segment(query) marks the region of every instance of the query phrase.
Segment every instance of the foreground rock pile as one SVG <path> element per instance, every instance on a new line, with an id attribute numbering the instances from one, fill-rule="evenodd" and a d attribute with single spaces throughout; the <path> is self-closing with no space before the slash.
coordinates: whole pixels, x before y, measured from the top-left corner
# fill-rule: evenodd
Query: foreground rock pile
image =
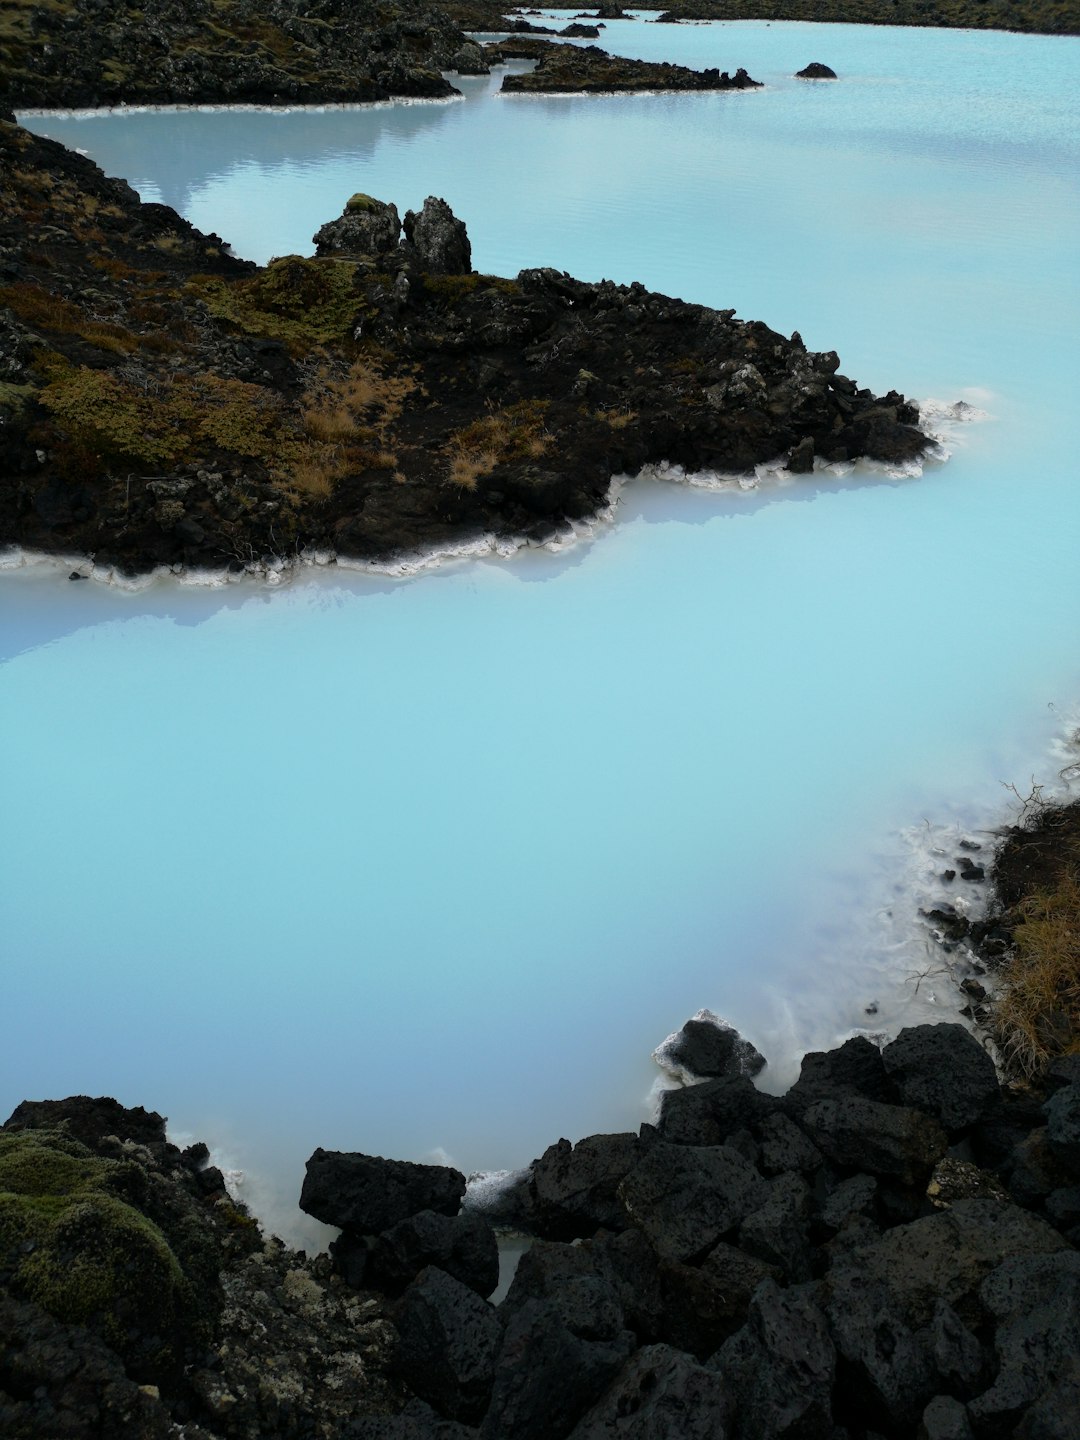
<path id="1" fill-rule="evenodd" d="M 1072 1440 L 1080 1402 L 1080 1057 L 1056 1060 L 1040 1089 L 1002 1090 L 984 1048 L 959 1025 L 909 1028 L 881 1051 L 863 1037 L 805 1059 L 799 1081 L 781 1098 L 757 1091 L 737 1057 L 730 1072 L 666 1094 L 656 1126 L 553 1145 L 486 1209 L 462 1208 L 466 1178 L 452 1169 L 318 1150 L 309 1161 L 301 1207 L 343 1230 L 330 1256 L 313 1260 L 265 1240 L 228 1197 L 202 1146 L 181 1152 L 165 1142 L 161 1117 L 87 1099 L 19 1106 L 0 1134 L 0 1431 L 7 1437 L 183 1435 L 184 1440 L 315 1436 L 367 1440 L 698 1440 L 871 1440 L 875 1438 Z M 501 1304 L 488 1302 L 498 1277 L 492 1218 L 535 1235 Z M 702 1053 L 700 1028 L 680 1054 Z"/>

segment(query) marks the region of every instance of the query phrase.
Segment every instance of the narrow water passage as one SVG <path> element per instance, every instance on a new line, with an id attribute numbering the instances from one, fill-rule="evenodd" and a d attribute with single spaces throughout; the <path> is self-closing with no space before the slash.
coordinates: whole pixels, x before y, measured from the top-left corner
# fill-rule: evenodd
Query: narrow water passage
<path id="1" fill-rule="evenodd" d="M 1075 387 L 1080 209 L 1069 82 L 1078 42 L 1021 36 L 773 25 L 609 25 L 602 43 L 631 53 L 748 70 L 769 84 L 761 94 L 511 100 L 474 81 L 464 102 L 285 115 L 208 113 L 32 120 L 258 258 L 295 249 L 358 188 L 413 207 L 437 192 L 468 220 L 478 267 L 499 273 L 542 262 L 727 306 L 832 349 L 859 383 L 976 404 L 991 418 L 959 429 L 952 459 L 915 479 L 818 475 L 773 490 L 717 494 L 642 481 L 623 489 L 616 522 L 573 551 L 458 564 L 406 580 L 314 573 L 279 592 L 247 584 L 211 594 L 165 584 L 132 596 L 23 569 L 0 582 L 0 704 L 7 743 L 1 915 L 15 1034 L 0 1061 L 0 1103 L 85 1090 L 156 1107 L 292 1197 L 314 1144 L 421 1158 L 440 1147 L 465 1168 L 521 1164 L 556 1136 L 637 1125 L 652 1078 L 649 1049 L 702 1004 L 726 1014 L 772 1057 L 778 1084 L 803 1048 L 952 1003 L 913 924 L 902 831 L 924 820 L 984 826 L 1045 758 L 1079 692 Z M 828 87 L 789 79 L 808 59 L 826 60 L 843 78 Z"/>

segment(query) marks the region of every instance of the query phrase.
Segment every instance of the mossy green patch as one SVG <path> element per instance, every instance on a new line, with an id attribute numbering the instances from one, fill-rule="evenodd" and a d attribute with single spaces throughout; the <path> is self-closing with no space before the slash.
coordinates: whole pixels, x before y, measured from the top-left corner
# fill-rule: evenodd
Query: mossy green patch
<path id="1" fill-rule="evenodd" d="M 382 208 L 382 203 L 362 192 L 357 192 L 350 197 L 345 206 L 345 212 L 351 214 L 367 212 Z"/>
<path id="2" fill-rule="evenodd" d="M 354 322 L 362 303 L 356 289 L 355 262 L 324 258 L 312 259 L 290 256 L 274 260 L 252 279 L 228 282 L 217 277 L 197 276 L 190 283 L 190 289 L 202 299 L 211 313 L 246 333 L 283 341 L 294 355 L 303 355 L 315 347 L 350 340 Z"/>
<path id="3" fill-rule="evenodd" d="M 117 1350 L 138 1377 L 156 1381 L 176 1370 L 182 1333 L 195 1309 L 195 1297 L 164 1234 L 145 1215 L 112 1192 L 114 1180 L 125 1186 L 124 1164 L 97 1156 L 62 1131 L 41 1130 L 0 1136 L 0 1267 L 9 1272 L 12 1290 L 36 1302 L 61 1321 L 89 1325 Z"/>

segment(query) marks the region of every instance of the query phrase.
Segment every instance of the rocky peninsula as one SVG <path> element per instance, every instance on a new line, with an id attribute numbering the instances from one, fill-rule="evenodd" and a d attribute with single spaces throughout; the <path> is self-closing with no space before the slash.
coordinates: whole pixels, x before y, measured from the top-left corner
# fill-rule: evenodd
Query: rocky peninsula
<path id="1" fill-rule="evenodd" d="M 530 72 L 505 76 L 501 87 L 503 92 L 535 94 L 610 93 L 659 90 L 680 92 L 763 88 L 740 67 L 733 75 L 715 68 L 697 71 L 687 67 L 664 62 L 650 62 L 613 56 L 598 46 L 581 47 L 528 38 L 490 42 L 483 49 L 490 64 L 514 58 L 534 59 L 537 66 Z"/>
<path id="2" fill-rule="evenodd" d="M 53 554 L 81 555 L 130 575 L 165 565 L 227 571 L 317 552 L 369 561 L 455 544 L 482 534 L 543 542 L 606 506 L 612 477 L 657 462 L 738 474 L 781 457 L 795 474 L 810 471 L 816 457 L 906 463 L 928 450 L 915 405 L 896 392 L 877 397 L 841 373 L 837 354 L 808 352 L 800 337 L 630 285 L 586 284 L 552 270 L 527 270 L 510 279 L 475 274 L 465 226 L 434 197 L 400 221 L 396 207 L 362 195 L 350 198 L 340 219 L 320 229 L 315 258 L 284 257 L 262 268 L 231 258 L 221 237 L 202 234 L 164 205 L 142 204 L 124 181 L 107 179 L 90 161 L 18 127 L 10 117 L 0 122 L 0 162 L 11 179 L 0 195 L 0 414 L 5 440 L 0 468 L 0 544 Z"/>

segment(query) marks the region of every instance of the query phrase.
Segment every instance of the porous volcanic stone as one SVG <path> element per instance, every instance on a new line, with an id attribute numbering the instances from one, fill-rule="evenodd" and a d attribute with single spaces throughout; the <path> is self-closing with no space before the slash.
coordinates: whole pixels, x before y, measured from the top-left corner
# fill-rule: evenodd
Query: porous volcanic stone
<path id="1" fill-rule="evenodd" d="M 958 1024 L 928 1024 L 904 1029 L 881 1053 L 884 1068 L 904 1105 L 917 1108 L 933 1116 L 951 1133 L 963 1130 L 975 1123 L 987 1107 L 998 1098 L 999 1088 L 995 1067 L 989 1055 L 971 1033 Z"/>
<path id="2" fill-rule="evenodd" d="M 640 1159 L 645 1147 L 639 1137 L 631 1133 L 589 1136 L 572 1146 L 566 1138 L 549 1147 L 533 1165 L 530 1186 L 531 1207 L 526 1218 L 531 1228 L 545 1237 L 568 1240 L 590 1236 L 599 1228 L 618 1229 L 627 1225 L 625 1212 L 617 1194 L 618 1184 Z"/>
<path id="3" fill-rule="evenodd" d="M 486 1409 L 493 1379 L 495 1359 L 503 1333 L 494 1309 L 471 1289 L 433 1266 L 420 1274 L 402 1297 L 393 1316 L 400 1340 L 393 1357 L 393 1368 L 414 1393 L 448 1418 L 470 1422 L 478 1420 Z"/>
<path id="4" fill-rule="evenodd" d="M 358 256 L 390 254 L 398 249 L 401 231 L 401 223 L 396 206 L 358 193 L 347 202 L 341 217 L 322 225 L 313 237 L 317 256 Z"/>
<path id="5" fill-rule="evenodd" d="M 427 1210 L 401 1221 L 378 1237 L 372 1246 L 369 1261 L 368 1282 L 390 1294 L 397 1293 L 429 1265 L 436 1266 L 486 1298 L 498 1286 L 499 1272 L 498 1246 L 494 1230 L 483 1216 L 473 1213 L 450 1216 Z"/>
<path id="6" fill-rule="evenodd" d="M 836 1165 L 877 1175 L 894 1177 L 909 1185 L 925 1181 L 937 1160 L 946 1152 L 947 1137 L 938 1123 L 918 1110 L 878 1103 L 853 1093 L 820 1100 L 806 1109 L 801 1123 L 822 1153 Z"/>
<path id="7" fill-rule="evenodd" d="M 1049 1147 L 1055 1158 L 1075 1176 L 1080 1175 L 1080 1084 L 1071 1084 L 1058 1090 L 1046 1104 L 1047 1125 L 1046 1136 Z"/>
<path id="8" fill-rule="evenodd" d="M 756 1076 L 766 1064 L 766 1058 L 733 1027 L 714 1017 L 696 1016 L 685 1023 L 680 1031 L 667 1039 L 655 1052 L 657 1060 L 667 1068 L 680 1067 L 701 1078 L 717 1078 L 730 1075 Z"/>
<path id="9" fill-rule="evenodd" d="M 508 1293 L 499 1308 L 499 1317 L 505 1323 L 531 1300 L 547 1301 L 555 1310 L 566 1327 L 579 1338 L 594 1340 L 616 1338 L 625 1327 L 623 1312 L 613 1271 L 603 1251 L 588 1247 L 538 1240 L 521 1257 Z"/>
<path id="10" fill-rule="evenodd" d="M 701 1365 L 682 1352 L 663 1344 L 644 1347 L 632 1356 L 604 1396 L 572 1431 L 570 1440 L 672 1440 L 718 1440 L 726 1434 L 733 1406 L 722 1377 L 714 1370 Z"/>
<path id="11" fill-rule="evenodd" d="M 824 1316 L 808 1296 L 795 1289 L 781 1290 L 773 1280 L 764 1280 L 753 1296 L 746 1325 L 722 1346 L 712 1363 L 724 1378 L 734 1402 L 734 1436 L 739 1440 L 826 1440 L 832 1433 L 831 1393 L 836 1367 L 836 1354 Z"/>
<path id="12" fill-rule="evenodd" d="M 464 222 L 455 217 L 449 205 L 443 199 L 428 196 L 420 212 L 407 211 L 404 220 L 405 239 L 414 250 L 418 264 L 425 272 L 444 275 L 463 275 L 471 273 L 471 246 Z"/>
<path id="13" fill-rule="evenodd" d="M 425 1209 L 447 1215 L 457 1215 L 466 1186 L 465 1177 L 453 1168 L 386 1159 L 353 1152 L 329 1152 L 319 1147 L 308 1160 L 299 1208 L 325 1223 L 374 1235 Z"/>
<path id="14" fill-rule="evenodd" d="M 644 1232 L 662 1259 L 684 1261 L 703 1254 L 769 1196 L 767 1184 L 748 1162 L 729 1146 L 691 1147 L 672 1145 L 661 1141 L 654 1144 L 621 1184 L 619 1193 L 631 1221 Z"/>
<path id="15" fill-rule="evenodd" d="M 748 1128 L 776 1109 L 779 1103 L 775 1098 L 759 1091 L 746 1076 L 732 1076 L 704 1082 L 700 1084 L 666 1091 L 662 1095 L 657 1129 L 663 1138 L 672 1143 L 695 1146 L 723 1144 L 734 1132 Z"/>

